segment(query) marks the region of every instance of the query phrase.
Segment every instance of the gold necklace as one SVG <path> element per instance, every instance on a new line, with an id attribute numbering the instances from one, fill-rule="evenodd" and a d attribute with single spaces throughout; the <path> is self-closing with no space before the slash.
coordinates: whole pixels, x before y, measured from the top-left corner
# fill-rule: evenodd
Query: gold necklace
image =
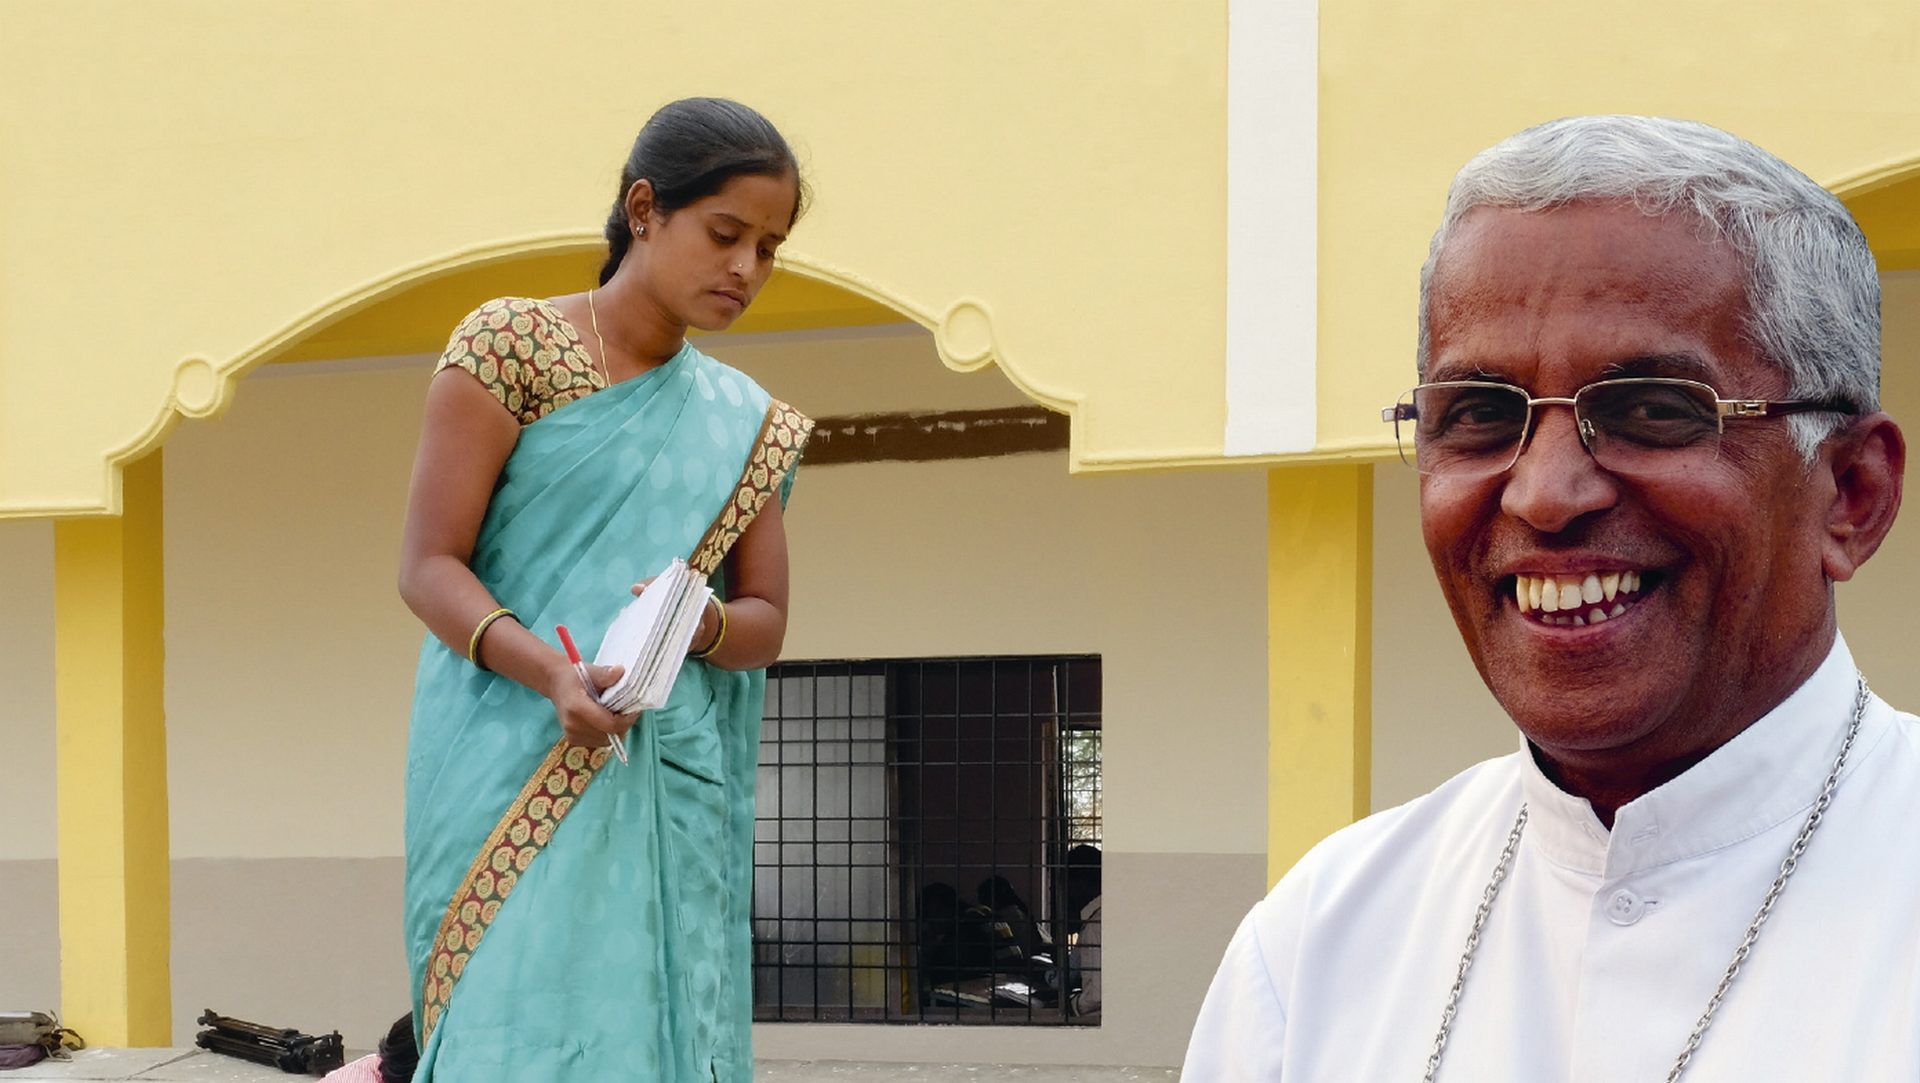
<path id="1" fill-rule="evenodd" d="M 603 338 L 597 323 L 597 310 L 594 300 L 595 288 L 589 288 L 588 295 L 591 326 L 596 338 L 596 342 L 599 349 L 599 358 L 601 373 L 603 380 L 603 386 L 610 387 L 612 383 L 606 357 L 606 349 Z"/>

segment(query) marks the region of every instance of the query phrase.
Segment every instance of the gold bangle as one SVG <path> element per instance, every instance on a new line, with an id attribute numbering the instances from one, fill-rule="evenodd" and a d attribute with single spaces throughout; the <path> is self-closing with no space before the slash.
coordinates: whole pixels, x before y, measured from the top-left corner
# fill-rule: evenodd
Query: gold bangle
<path id="1" fill-rule="evenodd" d="M 483 618 L 476 627 L 470 639 L 467 655 L 470 662 L 479 669 L 490 672 L 490 668 L 479 658 L 478 651 L 482 638 L 491 625 L 503 617 L 511 617 L 518 623 L 517 615 L 509 609 L 503 607 L 495 610 Z"/>
<path id="2" fill-rule="evenodd" d="M 705 648 L 691 655 L 694 659 L 705 659 L 712 655 L 719 649 L 723 642 L 727 631 L 728 621 L 725 603 L 716 599 L 715 603 L 719 614 L 719 627 L 711 643 Z"/>

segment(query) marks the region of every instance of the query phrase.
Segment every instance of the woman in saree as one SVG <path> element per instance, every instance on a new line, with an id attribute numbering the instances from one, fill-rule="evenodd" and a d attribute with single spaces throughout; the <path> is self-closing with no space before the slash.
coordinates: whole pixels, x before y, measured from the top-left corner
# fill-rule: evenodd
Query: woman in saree
<path id="1" fill-rule="evenodd" d="M 761 115 L 732 101 L 692 98 L 663 107 L 636 138 L 607 227 L 611 254 L 594 290 L 548 300 L 503 297 L 481 306 L 459 325 L 429 387 L 403 546 L 400 593 L 430 631 L 419 660 L 407 765 L 405 924 L 421 1053 L 416 1083 L 658 1080 L 745 1083 L 751 1079 L 750 879 L 754 781 L 766 666 L 777 657 L 785 633 L 788 571 L 781 508 L 811 422 L 685 340 L 687 329 L 723 330 L 741 315 L 771 274 L 774 254 L 798 217 L 805 194 L 793 152 Z M 570 626 L 588 657 L 621 606 L 678 556 L 716 588 L 666 706 L 635 719 L 604 710 L 557 645 L 556 625 Z M 588 667 L 597 689 L 619 678 L 617 667 Z M 629 762 L 609 757 L 611 736 L 624 735 Z"/>

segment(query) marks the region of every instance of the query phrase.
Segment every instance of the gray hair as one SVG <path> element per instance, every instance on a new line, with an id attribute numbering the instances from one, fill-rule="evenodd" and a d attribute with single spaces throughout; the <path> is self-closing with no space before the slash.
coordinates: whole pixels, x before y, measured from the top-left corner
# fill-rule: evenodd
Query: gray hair
<path id="1" fill-rule="evenodd" d="M 1878 409 L 1880 362 L 1880 287 L 1876 264 L 1861 229 L 1839 200 L 1795 168 L 1753 144 L 1703 123 L 1661 118 L 1618 115 L 1571 117 L 1528 128 L 1473 157 L 1456 176 L 1421 274 L 1418 363 L 1423 379 L 1430 359 L 1429 303 L 1433 273 L 1453 227 L 1478 206 L 1540 211 L 1582 201 L 1630 201 L 1646 215 L 1689 212 L 1742 255 L 1747 263 L 1745 332 L 1760 354 L 1787 373 L 1793 398 L 1838 399 L 1865 413 Z M 1796 445 L 1807 458 L 1845 419 L 1828 413 L 1788 418 Z"/>

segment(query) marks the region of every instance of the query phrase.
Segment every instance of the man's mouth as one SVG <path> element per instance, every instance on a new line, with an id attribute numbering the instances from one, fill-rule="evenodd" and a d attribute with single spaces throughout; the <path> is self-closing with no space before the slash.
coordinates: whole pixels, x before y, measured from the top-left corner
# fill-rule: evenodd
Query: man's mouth
<path id="1" fill-rule="evenodd" d="M 1619 616 L 1640 602 L 1657 581 L 1659 574 L 1632 569 L 1624 569 L 1576 575 L 1514 576 L 1513 591 L 1520 613 L 1527 618 L 1552 627 L 1581 626 L 1601 623 Z"/>

